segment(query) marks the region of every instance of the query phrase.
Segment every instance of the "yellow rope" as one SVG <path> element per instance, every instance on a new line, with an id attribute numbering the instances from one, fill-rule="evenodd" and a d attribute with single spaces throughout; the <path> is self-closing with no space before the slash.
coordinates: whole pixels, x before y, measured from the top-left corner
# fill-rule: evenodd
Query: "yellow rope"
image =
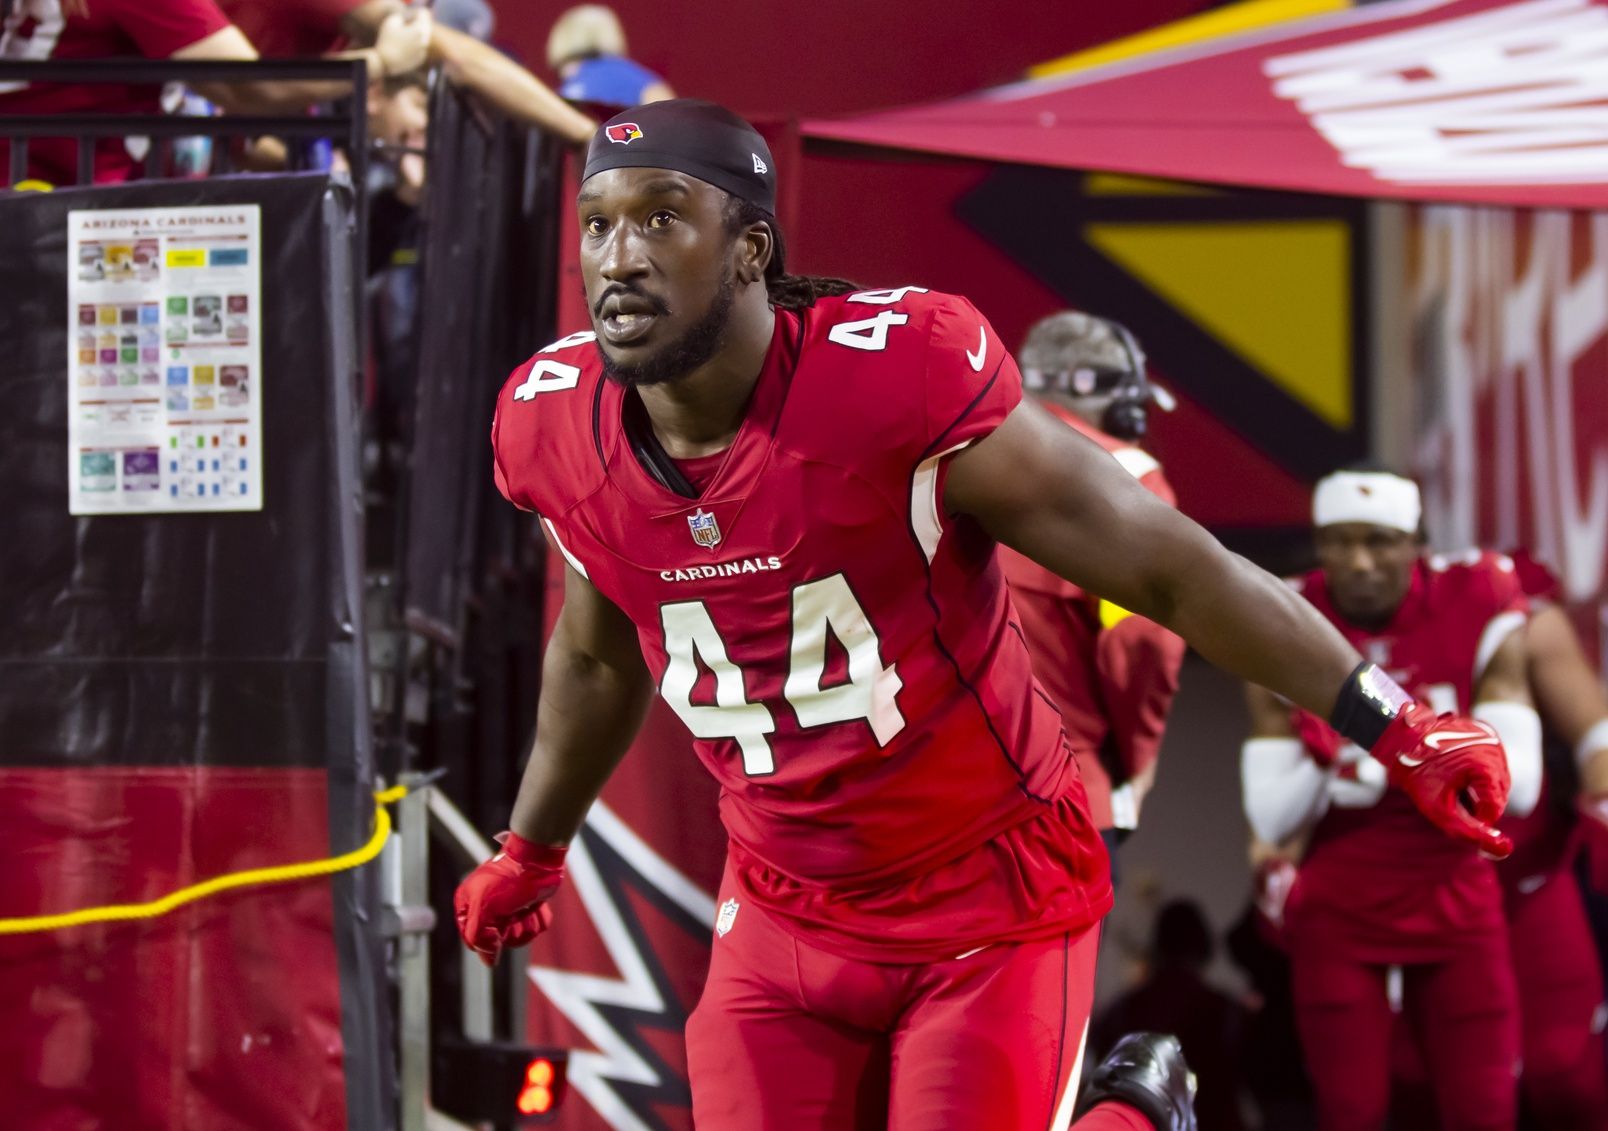
<path id="1" fill-rule="evenodd" d="M 182 889 L 150 902 L 103 906 L 59 914 L 0 919 L 0 936 L 50 931 L 92 923 L 157 918 L 187 904 L 226 891 L 244 887 L 279 883 L 332 874 L 355 868 L 372 860 L 379 854 L 391 832 L 391 820 L 385 806 L 407 795 L 408 787 L 399 785 L 374 794 L 377 803 L 373 834 L 365 845 L 355 850 L 333 857 L 315 861 L 251 869 L 216 877 Z"/>

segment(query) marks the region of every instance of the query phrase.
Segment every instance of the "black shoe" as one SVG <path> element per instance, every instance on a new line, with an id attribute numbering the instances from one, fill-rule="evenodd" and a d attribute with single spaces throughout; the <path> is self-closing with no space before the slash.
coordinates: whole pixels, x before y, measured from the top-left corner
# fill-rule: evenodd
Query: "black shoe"
<path id="1" fill-rule="evenodd" d="M 1090 1076 L 1078 1113 L 1080 1117 L 1102 1101 L 1113 1100 L 1125 1103 L 1138 1110 L 1160 1131 L 1196 1131 L 1197 1125 L 1193 1107 L 1197 1080 L 1185 1063 L 1179 1041 L 1170 1034 L 1134 1033 L 1123 1037 Z"/>

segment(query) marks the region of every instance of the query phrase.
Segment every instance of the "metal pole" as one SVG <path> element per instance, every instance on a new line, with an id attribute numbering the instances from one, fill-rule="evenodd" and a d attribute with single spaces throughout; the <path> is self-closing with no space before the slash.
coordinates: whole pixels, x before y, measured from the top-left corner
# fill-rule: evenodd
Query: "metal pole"
<path id="1" fill-rule="evenodd" d="M 429 798 L 432 791 L 423 775 L 407 774 L 400 779 L 410 790 L 398 805 L 399 879 L 387 901 L 386 930 L 395 937 L 399 1016 L 400 1068 L 399 1131 L 426 1131 L 430 1066 L 430 1004 L 429 935 L 435 924 L 435 914 L 429 903 Z"/>

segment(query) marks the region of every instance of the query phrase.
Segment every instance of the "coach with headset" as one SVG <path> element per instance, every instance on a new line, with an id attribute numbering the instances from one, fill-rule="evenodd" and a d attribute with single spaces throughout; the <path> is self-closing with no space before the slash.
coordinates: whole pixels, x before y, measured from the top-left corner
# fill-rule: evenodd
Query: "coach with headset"
<path id="1" fill-rule="evenodd" d="M 1184 640 L 1158 625 L 1088 593 L 1002 545 L 1000 555 L 1032 657 L 1036 678 L 1061 712 L 1089 800 L 1091 813 L 1112 851 L 1136 827 L 1142 800 L 1155 778 L 1157 755 L 1185 649 Z M 1102 447 L 1147 488 L 1173 506 L 1177 502 L 1157 460 L 1137 445 L 1146 433 L 1150 405 L 1172 409 L 1172 397 L 1148 381 L 1143 354 L 1130 332 L 1117 322 L 1076 311 L 1062 311 L 1035 323 L 1018 353 L 1025 387 L 1049 412 Z"/>

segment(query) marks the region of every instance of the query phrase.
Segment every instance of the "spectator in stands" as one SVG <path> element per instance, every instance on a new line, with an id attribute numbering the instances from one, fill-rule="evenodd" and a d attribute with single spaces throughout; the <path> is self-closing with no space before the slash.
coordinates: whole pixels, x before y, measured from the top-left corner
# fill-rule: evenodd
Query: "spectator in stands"
<path id="1" fill-rule="evenodd" d="M 252 45 L 213 0 L 9 0 L 0 29 L 0 58 L 11 61 L 79 60 L 136 57 L 183 60 L 248 61 L 258 57 Z M 111 84 L 50 84 L 0 83 L 0 116 L 28 114 L 153 113 L 160 111 L 160 87 Z M 339 96 L 343 89 L 338 83 L 195 83 L 196 93 L 227 111 L 282 112 Z M 380 27 L 371 47 L 362 50 L 373 79 L 415 70 L 423 63 L 431 30 L 427 12 L 411 17 L 397 16 Z M 52 184 L 76 183 L 76 146 L 71 140 L 35 139 L 28 146 L 28 176 Z M 94 181 L 120 182 L 136 175 L 141 154 L 126 138 L 100 138 L 95 147 Z M 0 185 L 9 183 L 10 143 L 0 138 Z"/>
<path id="2" fill-rule="evenodd" d="M 495 13 L 485 0 L 432 0 L 430 9 L 439 25 L 454 29 L 482 42 L 490 42 L 496 25 Z"/>
<path id="3" fill-rule="evenodd" d="M 627 48 L 623 29 L 615 13 L 607 5 L 585 4 L 568 9 L 553 23 L 547 49 L 548 64 L 561 79 L 560 94 L 569 101 L 619 109 L 675 98 L 675 94 L 661 77 L 627 57 Z"/>
<path id="4" fill-rule="evenodd" d="M 1153 931 L 1148 975 L 1141 984 L 1121 997 L 1095 1022 L 1090 1036 L 1091 1050 L 1107 1051 L 1123 1033 L 1134 1031 L 1166 1032 L 1176 1034 L 1199 1083 L 1194 1107 L 1200 1131 L 1241 1131 L 1244 1125 L 1240 1107 L 1240 1066 L 1243 1055 L 1243 1009 L 1236 1001 L 1207 983 L 1204 974 L 1216 948 L 1201 906 L 1190 900 L 1175 900 L 1159 909 Z"/>
<path id="5" fill-rule="evenodd" d="M 480 40 L 439 22 L 433 22 L 427 46 L 429 62 L 442 65 L 449 80 L 469 90 L 508 116 L 576 144 L 589 140 L 596 124 L 569 104 L 512 59 Z M 265 58 L 320 54 L 348 40 L 363 45 L 373 44 L 391 18 L 411 12 L 400 0 L 220 0 L 220 4 Z"/>

